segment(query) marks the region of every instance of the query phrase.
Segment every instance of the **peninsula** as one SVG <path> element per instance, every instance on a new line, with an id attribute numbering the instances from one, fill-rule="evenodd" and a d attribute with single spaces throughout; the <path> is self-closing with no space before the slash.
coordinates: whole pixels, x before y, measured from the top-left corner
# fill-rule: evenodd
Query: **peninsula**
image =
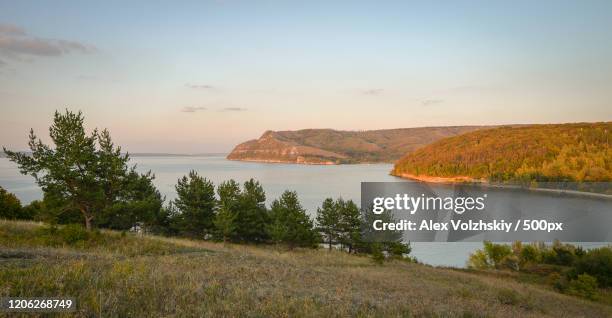
<path id="1" fill-rule="evenodd" d="M 278 163 L 316 164 L 344 164 L 394 162 L 406 154 L 418 148 L 442 139 L 485 128 L 489 128 L 492 126 L 451 126 L 447 127 L 429 127 L 360 131 L 343 131 L 328 129 L 308 129 L 293 131 L 267 131 L 258 139 L 251 140 L 237 145 L 226 159 L 233 160 Z"/>

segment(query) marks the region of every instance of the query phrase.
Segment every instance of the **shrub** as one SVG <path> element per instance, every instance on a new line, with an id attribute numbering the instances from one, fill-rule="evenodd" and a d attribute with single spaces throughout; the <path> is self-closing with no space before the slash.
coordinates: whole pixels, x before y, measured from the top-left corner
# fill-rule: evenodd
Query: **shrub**
<path id="1" fill-rule="evenodd" d="M 489 263 L 493 265 L 493 267 L 497 268 L 501 267 L 502 261 L 505 257 L 512 255 L 512 250 L 510 246 L 505 244 L 497 244 L 487 241 L 483 241 L 484 249 L 489 260 Z"/>
<path id="2" fill-rule="evenodd" d="M 521 264 L 533 264 L 541 262 L 541 256 L 539 251 L 537 247 L 533 245 L 526 245 L 524 246 L 523 246 L 520 252 L 520 260 Z"/>
<path id="3" fill-rule="evenodd" d="M 580 274 L 577 278 L 570 281 L 568 287 L 566 291 L 569 294 L 587 298 L 590 299 L 595 299 L 597 294 L 597 288 L 598 284 L 596 278 L 590 275 L 586 274 Z"/>
<path id="4" fill-rule="evenodd" d="M 90 237 L 89 232 L 83 227 L 77 224 L 70 224 L 62 227 L 58 232 L 58 233 L 61 238 L 66 244 L 73 245 L 81 241 L 86 242 Z"/>
<path id="5" fill-rule="evenodd" d="M 504 267 L 504 261 L 514 253 L 510 245 L 502 244 L 496 244 L 489 241 L 484 241 L 484 250 L 478 250 L 471 254 L 468 263 L 468 267 L 477 269 L 496 268 L 500 268 Z M 518 259 L 508 259 L 508 263 L 516 263 L 517 266 L 511 265 L 510 268 L 518 267 Z"/>
<path id="6" fill-rule="evenodd" d="M 410 253 L 412 249 L 411 248 L 410 243 L 404 244 L 406 243 L 396 242 L 390 242 L 386 244 L 388 253 L 394 258 L 402 259 Z"/>
<path id="7" fill-rule="evenodd" d="M 44 245 L 53 246 L 69 245 L 73 246 L 78 245 L 83 245 L 94 242 L 101 234 L 96 231 L 88 231 L 82 226 L 78 224 L 68 224 L 60 227 L 53 225 L 47 226 L 40 229 L 38 234 Z"/>
<path id="8" fill-rule="evenodd" d="M 598 248 L 587 251 L 584 256 L 577 260 L 573 271 L 575 275 L 584 274 L 588 274 L 596 278 L 599 283 L 599 286 L 604 287 L 612 287 L 612 247 L 601 247 L 603 248 Z"/>
<path id="9" fill-rule="evenodd" d="M 520 269 L 519 262 L 519 258 L 515 255 L 506 255 L 502 260 L 498 266 L 501 268 L 504 268 L 512 270 L 517 271 Z"/>
<path id="10" fill-rule="evenodd" d="M 0 187 L 0 218 L 11 219 L 27 219 L 22 213 L 22 208 L 21 203 L 17 197 L 13 194 Z"/>
<path id="11" fill-rule="evenodd" d="M 373 243 L 371 247 L 372 258 L 375 263 L 381 265 L 382 265 L 385 259 L 385 256 L 382 250 L 382 248 L 380 244 L 378 243 Z"/>
<path id="12" fill-rule="evenodd" d="M 476 269 L 487 269 L 492 267 L 488 260 L 487 254 L 482 250 L 477 250 L 469 256 L 468 264 L 467 264 L 469 268 Z"/>

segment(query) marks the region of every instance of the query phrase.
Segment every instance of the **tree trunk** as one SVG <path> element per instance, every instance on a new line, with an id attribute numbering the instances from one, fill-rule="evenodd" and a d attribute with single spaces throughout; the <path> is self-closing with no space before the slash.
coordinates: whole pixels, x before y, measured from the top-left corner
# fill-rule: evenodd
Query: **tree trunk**
<path id="1" fill-rule="evenodd" d="M 84 206 L 80 206 L 79 210 L 80 210 L 83 215 L 84 216 L 86 229 L 89 231 L 92 229 L 92 226 L 91 222 L 93 218 L 93 216 L 89 215 L 88 211 L 87 210 Z"/>
<path id="2" fill-rule="evenodd" d="M 94 217 L 90 217 L 86 216 L 85 219 L 85 224 L 87 231 L 91 231 L 92 227 L 91 222 L 93 218 Z"/>

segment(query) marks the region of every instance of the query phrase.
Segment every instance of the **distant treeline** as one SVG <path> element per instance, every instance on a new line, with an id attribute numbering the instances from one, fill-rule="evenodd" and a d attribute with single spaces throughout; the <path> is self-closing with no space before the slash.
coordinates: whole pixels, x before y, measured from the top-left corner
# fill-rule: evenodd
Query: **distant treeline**
<path id="1" fill-rule="evenodd" d="M 610 147 L 610 141 L 612 133 L 612 121 L 603 123 L 591 123 L 536 125 L 512 127 L 503 127 L 485 130 L 480 130 L 441 140 L 410 153 L 397 162 L 392 173 L 399 176 L 406 175 L 437 177 L 467 177 L 495 182 L 612 182 L 612 151 Z"/>
<path id="2" fill-rule="evenodd" d="M 175 187 L 178 198 L 164 205 L 165 200 L 153 184 L 154 175 L 150 172 L 142 174 L 135 171 L 135 166 L 129 166 L 129 155 L 121 152 L 121 148 L 114 145 L 107 130 L 85 134 L 83 114 L 67 111 L 63 113 L 56 112 L 49 132 L 54 147 L 46 146 L 31 130 L 29 139 L 30 153 L 15 152 L 4 149 L 10 160 L 16 163 L 23 174 L 32 175 L 43 191 L 44 197 L 23 207 L 15 196 L 0 188 L 0 218 L 38 220 L 53 224 L 84 224 L 88 230 L 99 228 L 140 231 L 156 234 L 243 243 L 270 244 L 282 244 L 289 247 L 316 247 L 324 241 L 331 249 L 333 245 L 353 253 L 371 253 L 379 258 L 385 254 L 403 257 L 411 251 L 409 245 L 401 243 L 401 233 L 393 233 L 386 242 L 378 243 L 365 242 L 364 236 L 367 228 L 363 215 L 353 201 L 327 198 L 317 212 L 316 223 L 308 215 L 300 203 L 296 192 L 286 191 L 267 208 L 265 204 L 266 196 L 260 183 L 252 179 L 241 185 L 233 180 L 223 182 L 217 186 L 194 171 L 179 179 Z"/>

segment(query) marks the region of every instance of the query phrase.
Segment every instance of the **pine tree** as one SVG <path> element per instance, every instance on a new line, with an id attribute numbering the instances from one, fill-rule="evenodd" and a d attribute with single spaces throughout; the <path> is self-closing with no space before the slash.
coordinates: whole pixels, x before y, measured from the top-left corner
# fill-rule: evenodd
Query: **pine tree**
<path id="1" fill-rule="evenodd" d="M 188 176 L 184 176 L 180 179 L 175 187 L 178 196 L 173 203 L 178 212 L 177 218 L 178 230 L 181 234 L 198 238 L 205 238 L 207 234 L 211 234 L 214 226 L 213 221 L 216 205 L 216 201 L 213 183 L 205 178 L 201 177 L 194 171 L 190 171 Z"/>
<path id="2" fill-rule="evenodd" d="M 280 198 L 273 201 L 270 216 L 272 221 L 268 229 L 273 242 L 286 244 L 291 247 L 299 246 L 306 247 L 314 247 L 319 239 L 312 222 L 299 202 L 296 191 L 285 191 Z"/>
<path id="3" fill-rule="evenodd" d="M 235 234 L 236 228 L 235 224 L 236 216 L 225 204 L 221 204 L 213 221 L 218 234 L 221 238 L 224 243 Z"/>
<path id="4" fill-rule="evenodd" d="M 340 240 L 343 245 L 347 247 L 349 252 L 353 252 L 355 248 L 361 241 L 361 225 L 362 227 L 360 210 L 352 200 L 346 201 L 338 198 L 336 205 L 338 206 L 339 216 L 339 222 Z"/>
<path id="5" fill-rule="evenodd" d="M 237 224 L 236 220 L 239 212 L 239 201 L 241 194 L 239 184 L 233 180 L 229 180 L 221 183 L 217 188 L 217 193 L 219 197 L 219 207 L 216 215 L 213 221 L 218 237 L 222 239 L 225 242 L 230 239 L 235 238 L 237 228 Z"/>
<path id="6" fill-rule="evenodd" d="M 331 250 L 332 244 L 336 242 L 341 231 L 340 226 L 340 214 L 338 210 L 338 205 L 334 202 L 332 198 L 326 198 L 322 204 L 321 208 L 317 208 L 317 217 L 316 215 L 317 229 L 318 231 L 323 234 L 325 240 L 328 244 L 329 249 Z"/>
<path id="7" fill-rule="evenodd" d="M 78 211 L 89 231 L 109 209 L 119 203 L 133 201 L 133 194 L 126 193 L 130 190 L 129 184 L 134 181 L 133 175 L 137 175 L 132 168 L 128 168 L 129 154 L 121 154 L 121 148 L 114 145 L 107 130 L 99 131 L 95 130 L 90 134 L 86 133 L 84 127 L 84 117 L 81 112 L 75 113 L 67 110 L 62 114 L 55 111 L 53 123 L 49 130 L 50 136 L 54 146 L 45 145 L 30 129 L 29 142 L 30 154 L 4 150 L 10 160 L 17 163 L 21 173 L 31 175 L 44 193 L 45 201 L 59 212 Z"/>
<path id="8" fill-rule="evenodd" d="M 268 234 L 266 230 L 266 226 L 269 222 L 268 213 L 265 204 L 266 197 L 263 188 L 259 182 L 251 179 L 243 183 L 243 188 L 238 198 L 235 223 L 236 223 L 236 229 L 235 238 L 240 241 L 262 243 L 268 239 Z"/>

